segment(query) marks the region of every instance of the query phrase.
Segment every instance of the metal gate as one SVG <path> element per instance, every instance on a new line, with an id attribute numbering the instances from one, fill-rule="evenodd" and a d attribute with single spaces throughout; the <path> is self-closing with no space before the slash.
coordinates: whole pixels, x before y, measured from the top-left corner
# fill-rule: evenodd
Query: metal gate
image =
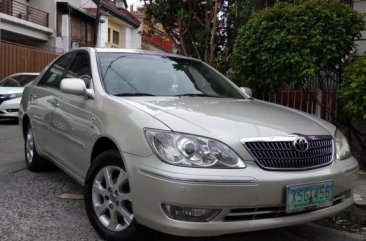
<path id="1" fill-rule="evenodd" d="M 13 43 L 1 41 L 0 44 L 0 80 L 7 76 L 11 74 L 22 72 L 39 72 L 49 64 L 52 60 L 56 58 L 60 54 L 45 51 L 40 49 L 30 47 L 22 45 L 18 45 Z"/>
<path id="2" fill-rule="evenodd" d="M 337 93 L 339 86 L 339 79 L 335 74 L 332 78 L 321 76 L 309 79 L 305 82 L 303 88 L 297 88 L 292 84 L 286 85 L 281 89 L 268 93 L 260 93 L 254 97 L 267 101 L 275 103 L 300 110 L 310 114 L 315 115 L 330 122 L 334 123 L 337 119 L 338 106 L 337 103 Z"/>

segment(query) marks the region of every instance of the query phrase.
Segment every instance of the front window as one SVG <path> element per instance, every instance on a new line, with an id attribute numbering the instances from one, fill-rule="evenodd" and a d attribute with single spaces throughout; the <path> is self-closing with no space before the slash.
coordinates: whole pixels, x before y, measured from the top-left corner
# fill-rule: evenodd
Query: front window
<path id="1" fill-rule="evenodd" d="M 242 94 L 225 78 L 216 71 L 200 61 L 176 57 L 132 54 L 128 55 L 119 53 L 102 53 L 98 56 L 102 79 L 107 92 L 112 95 L 123 96 L 200 96 L 230 98 L 244 98 Z"/>
<path id="2" fill-rule="evenodd" d="M 58 59 L 47 71 L 43 76 L 37 85 L 41 86 L 58 89 L 60 88 L 60 83 L 65 70 L 69 65 L 74 53 L 72 52 L 67 54 L 66 54 Z"/>

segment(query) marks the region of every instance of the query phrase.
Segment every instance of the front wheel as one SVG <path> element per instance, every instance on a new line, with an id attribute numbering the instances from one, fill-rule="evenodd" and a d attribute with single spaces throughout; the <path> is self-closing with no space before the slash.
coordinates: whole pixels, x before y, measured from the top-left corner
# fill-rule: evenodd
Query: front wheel
<path id="1" fill-rule="evenodd" d="M 85 190 L 84 199 L 87 215 L 92 225 L 99 235 L 108 240 L 132 241 L 141 240 L 146 232 L 146 230 L 142 231 L 142 227 L 136 221 L 134 217 L 132 204 L 133 202 L 129 185 L 128 175 L 122 161 L 122 159 L 118 151 L 110 150 L 99 155 L 92 163 L 88 171 L 85 184 Z"/>

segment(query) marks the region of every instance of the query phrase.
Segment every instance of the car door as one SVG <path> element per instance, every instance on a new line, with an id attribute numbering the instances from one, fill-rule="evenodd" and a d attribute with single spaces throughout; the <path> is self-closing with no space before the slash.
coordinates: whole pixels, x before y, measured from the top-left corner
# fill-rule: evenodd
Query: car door
<path id="1" fill-rule="evenodd" d="M 59 94 L 60 82 L 64 73 L 71 61 L 73 54 L 72 52 L 61 57 L 49 67 L 49 68 L 43 75 L 37 85 L 32 87 L 29 101 L 29 113 L 34 133 L 35 140 L 40 151 L 46 153 L 52 157 L 52 153 L 55 146 L 49 145 L 49 141 L 52 135 L 51 136 L 49 125 L 50 127 L 50 116 L 52 112 L 55 107 L 55 103 L 56 97 Z"/>
<path id="2" fill-rule="evenodd" d="M 56 134 L 53 141 L 59 145 L 55 152 L 57 159 L 68 169 L 78 176 L 83 178 L 89 165 L 89 155 L 92 144 L 92 140 L 95 133 L 94 124 L 93 126 L 94 116 L 91 111 L 94 105 L 94 100 L 86 97 L 63 93 L 61 93 L 56 100 L 57 105 L 51 115 L 51 126 Z M 87 88 L 92 88 L 92 75 L 90 65 L 90 59 L 88 51 L 77 51 L 71 64 L 67 72 L 66 70 L 65 78 L 79 78 L 84 80 Z"/>

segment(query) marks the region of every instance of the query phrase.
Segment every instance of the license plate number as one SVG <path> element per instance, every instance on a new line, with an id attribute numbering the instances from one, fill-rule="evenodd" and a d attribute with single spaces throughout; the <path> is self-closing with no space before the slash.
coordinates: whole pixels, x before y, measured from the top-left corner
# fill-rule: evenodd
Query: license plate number
<path id="1" fill-rule="evenodd" d="M 332 204 L 333 190 L 333 181 L 324 181 L 326 182 L 313 183 L 309 184 L 291 185 L 287 185 L 286 206 L 286 212 L 290 213 L 316 209 L 333 205 Z"/>

